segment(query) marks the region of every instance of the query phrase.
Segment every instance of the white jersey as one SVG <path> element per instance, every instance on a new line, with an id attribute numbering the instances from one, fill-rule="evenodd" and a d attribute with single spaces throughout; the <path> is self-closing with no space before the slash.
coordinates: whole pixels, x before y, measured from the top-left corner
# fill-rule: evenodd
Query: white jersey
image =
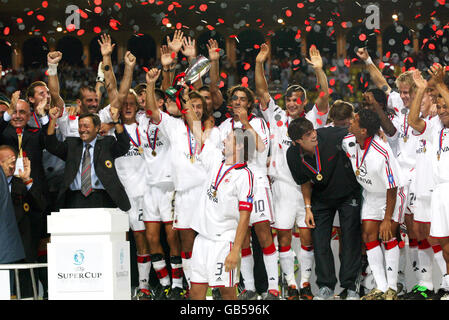
<path id="1" fill-rule="evenodd" d="M 418 142 L 416 148 L 416 163 L 415 170 L 414 189 L 418 197 L 430 197 L 435 183 L 434 182 L 432 174 L 429 174 L 429 166 L 432 162 L 431 153 L 432 148 L 431 144 L 432 142 L 424 136 L 420 134 L 414 130 L 414 131 L 418 136 Z M 438 117 L 427 117 L 424 121 L 431 122 L 438 122 L 440 121 Z"/>
<path id="2" fill-rule="evenodd" d="M 401 186 L 401 171 L 398 162 L 395 158 L 389 145 L 383 141 L 380 137 L 376 135 L 371 139 L 367 139 L 363 151 L 357 142 L 354 135 L 349 134 L 342 140 L 342 147 L 349 158 L 358 183 L 363 187 L 363 193 L 379 193 L 386 194 L 386 190 Z"/>
<path id="3" fill-rule="evenodd" d="M 127 195 L 131 198 L 142 196 L 145 185 L 145 180 L 141 178 L 145 176 L 145 161 L 142 154 L 139 151 L 139 147 L 141 146 L 142 136 L 141 132 L 139 131 L 137 123 L 125 124 L 124 128 L 130 139 L 130 144 L 128 152 L 125 155 L 115 159 L 115 163 L 117 174 L 126 191 Z"/>
<path id="4" fill-rule="evenodd" d="M 158 126 L 152 122 L 152 120 L 143 114 L 139 118 L 139 130 L 142 134 L 142 144 L 144 152 L 144 157 L 146 164 L 146 174 L 145 179 L 148 185 L 160 185 L 164 184 L 169 185 L 173 185 L 170 147 L 170 143 L 167 137 L 162 132 Z"/>
<path id="5" fill-rule="evenodd" d="M 198 162 L 198 157 L 201 151 L 200 143 L 197 143 L 192 132 L 183 119 L 173 117 L 166 113 L 161 112 L 161 119 L 156 125 L 164 136 L 168 138 L 171 152 L 170 157 L 171 163 L 165 163 L 172 166 L 172 176 L 176 192 L 177 191 L 184 191 L 203 184 L 206 177 L 203 167 Z"/>
<path id="6" fill-rule="evenodd" d="M 259 181 L 267 186 L 269 185 L 267 174 L 268 174 L 267 165 L 267 161 L 269 149 L 269 137 L 270 133 L 266 123 L 264 119 L 255 116 L 251 114 L 249 117 L 249 122 L 250 124 L 259 136 L 265 146 L 265 150 L 262 152 L 258 152 L 256 149 L 248 162 L 248 166 L 253 173 L 256 178 L 263 178 L 263 180 L 257 180 Z M 222 143 L 234 128 L 242 128 L 242 125 L 240 121 L 236 122 L 232 118 L 228 118 L 218 127 L 220 131 L 220 142 L 218 147 L 221 151 L 223 145 Z"/>
<path id="7" fill-rule="evenodd" d="M 439 119 L 434 121 L 425 120 L 426 126 L 420 137 L 422 137 L 430 142 L 429 153 L 430 162 L 427 167 L 428 168 L 431 166 L 433 174 L 433 178 L 435 185 L 449 183 L 449 128 L 445 128 Z"/>
<path id="8" fill-rule="evenodd" d="M 253 183 L 254 177 L 250 169 L 245 164 L 225 165 L 221 150 L 217 148 L 216 144 L 207 139 L 199 158 L 199 162 L 203 167 L 207 174 L 206 183 L 203 185 L 200 199 L 196 199 L 198 202 L 198 210 L 192 218 L 191 227 L 201 235 L 211 240 L 222 241 L 234 241 L 236 231 L 240 217 L 239 210 L 252 211 L 253 193 Z"/>
<path id="9" fill-rule="evenodd" d="M 401 99 L 399 93 L 392 91 L 388 98 L 388 103 L 392 105 L 394 110 L 396 111 L 396 115 L 392 117 L 392 122 L 396 129 L 396 133 L 391 137 L 387 137 L 390 145 L 393 150 L 396 150 L 396 156 L 404 175 L 404 179 L 408 181 L 412 180 L 416 163 L 416 150 L 418 143 L 417 133 L 413 131 L 413 127 L 409 126 L 407 119 L 409 113 L 409 109 L 404 107 Z"/>
<path id="10" fill-rule="evenodd" d="M 288 126 L 293 120 L 283 109 L 276 105 L 275 101 L 271 97 L 266 110 L 262 110 L 262 113 L 265 119 L 269 124 L 271 136 L 270 135 L 271 149 L 271 159 L 268 171 L 269 176 L 273 178 L 278 179 L 296 186 L 297 185 L 292 176 L 287 163 L 286 153 L 292 142 L 288 135 Z M 317 108 L 315 104 L 314 107 L 304 115 L 307 119 L 313 123 L 315 129 L 323 127 L 327 121 L 328 113 L 322 114 Z"/>

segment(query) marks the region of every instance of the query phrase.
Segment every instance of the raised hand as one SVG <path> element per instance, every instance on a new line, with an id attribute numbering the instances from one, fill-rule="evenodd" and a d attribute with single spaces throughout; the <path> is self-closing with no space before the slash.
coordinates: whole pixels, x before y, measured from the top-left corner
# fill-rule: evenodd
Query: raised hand
<path id="1" fill-rule="evenodd" d="M 45 116 L 46 112 L 45 111 L 47 105 L 47 101 L 48 100 L 44 99 L 40 101 L 36 107 L 36 113 L 41 117 Z"/>
<path id="2" fill-rule="evenodd" d="M 160 75 L 161 71 L 161 70 L 156 68 L 152 68 L 147 72 L 146 77 L 147 84 L 155 84 Z"/>
<path id="3" fill-rule="evenodd" d="M 369 57 L 369 55 L 367 49 L 363 47 L 364 48 L 359 48 L 356 53 L 359 58 L 363 61 L 366 61 Z"/>
<path id="4" fill-rule="evenodd" d="M 321 69 L 323 66 L 323 64 L 321 56 L 319 51 L 316 47 L 315 45 L 312 45 L 309 50 L 310 60 L 307 58 L 305 58 L 308 63 L 315 69 Z"/>
<path id="5" fill-rule="evenodd" d="M 53 52 L 49 52 L 47 56 L 47 60 L 48 64 L 57 64 L 61 61 L 62 57 L 62 52 L 58 51 L 51 51 Z"/>
<path id="6" fill-rule="evenodd" d="M 264 43 L 260 46 L 260 50 L 257 56 L 256 57 L 256 63 L 263 63 L 267 60 L 269 52 L 268 44 Z"/>
<path id="7" fill-rule="evenodd" d="M 51 107 L 49 111 L 49 115 L 52 120 L 55 119 L 57 119 L 59 117 L 60 111 L 58 107 L 56 106 L 52 106 L 54 107 Z"/>
<path id="8" fill-rule="evenodd" d="M 417 87 L 417 88 L 422 89 L 426 89 L 427 85 L 427 81 L 423 78 L 421 72 L 417 69 L 413 71 L 413 79 Z"/>
<path id="9" fill-rule="evenodd" d="M 173 40 L 170 40 L 169 36 L 167 36 L 167 44 L 169 49 L 177 53 L 179 52 L 183 44 L 183 32 L 179 30 L 176 30 L 173 37 Z"/>
<path id="10" fill-rule="evenodd" d="M 196 56 L 196 52 L 195 39 L 192 40 L 190 37 L 186 38 L 184 36 L 183 41 L 181 51 L 183 55 L 187 57 L 189 59 L 194 59 Z"/>
<path id="11" fill-rule="evenodd" d="M 100 46 L 101 54 L 104 56 L 108 56 L 112 55 L 113 50 L 116 44 L 112 44 L 111 36 L 104 34 L 102 35 L 101 35 L 99 40 L 98 41 L 98 42 Z"/>
<path id="12" fill-rule="evenodd" d="M 174 59 L 172 55 L 172 53 L 168 47 L 169 46 L 163 45 L 162 45 L 160 50 L 161 52 L 161 63 L 163 67 L 165 67 L 169 66 L 173 63 Z"/>
<path id="13" fill-rule="evenodd" d="M 133 69 L 136 64 L 136 57 L 129 51 L 127 51 L 124 57 L 124 61 L 126 66 L 132 67 Z"/>
<path id="14" fill-rule="evenodd" d="M 6 176 L 8 176 L 12 174 L 16 162 L 16 158 L 15 155 L 11 155 L 2 161 L 0 161 L 0 165 L 4 172 Z"/>
<path id="15" fill-rule="evenodd" d="M 30 180 L 31 168 L 30 160 L 26 157 L 24 157 L 23 160 L 23 166 L 24 170 L 19 169 L 19 178 L 24 182 L 26 182 Z"/>
<path id="16" fill-rule="evenodd" d="M 111 117 L 113 121 L 114 122 L 118 122 L 120 116 L 119 109 L 114 107 L 111 107 L 110 110 Z"/>
<path id="17" fill-rule="evenodd" d="M 428 71 L 428 72 L 432 77 L 436 84 L 440 84 L 444 83 L 445 68 L 441 65 L 437 63 L 433 64 L 435 65 L 432 65 Z"/>
<path id="18" fill-rule="evenodd" d="M 208 44 L 206 44 L 208 50 L 209 56 L 209 60 L 211 61 L 215 61 L 219 60 L 220 56 L 219 51 L 220 53 L 220 49 L 217 41 L 213 39 L 209 39 L 208 42 Z"/>
<path id="19" fill-rule="evenodd" d="M 7 111 L 9 115 L 11 115 L 15 112 L 18 100 L 19 100 L 21 91 L 15 91 L 12 95 L 10 105 Z"/>

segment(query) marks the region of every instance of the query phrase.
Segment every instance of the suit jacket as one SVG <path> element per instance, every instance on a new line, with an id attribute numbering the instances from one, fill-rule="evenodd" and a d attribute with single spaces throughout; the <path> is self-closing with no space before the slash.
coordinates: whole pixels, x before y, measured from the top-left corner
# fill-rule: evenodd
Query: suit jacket
<path id="1" fill-rule="evenodd" d="M 124 211 L 128 211 L 131 208 L 129 199 L 123 186 L 118 177 L 114 163 L 115 159 L 124 155 L 129 151 L 129 138 L 125 132 L 118 134 L 116 132 L 116 139 L 112 136 L 99 136 L 95 144 L 93 164 L 97 176 L 103 185 L 106 191 L 119 208 Z M 50 152 L 66 162 L 64 173 L 64 177 L 58 197 L 60 204 L 65 200 L 65 194 L 69 189 L 70 185 L 75 179 L 80 167 L 83 149 L 83 141 L 78 137 L 67 137 L 64 142 L 58 141 L 55 135 L 47 135 L 45 139 L 46 149 Z"/>
<path id="2" fill-rule="evenodd" d="M 39 242 L 41 233 L 40 230 L 42 214 L 46 207 L 46 201 L 40 189 L 33 183 L 32 187 L 28 191 L 26 186 L 20 178 L 13 177 L 11 181 L 11 196 L 14 207 L 16 219 L 24 248 L 25 252 L 25 258 L 27 262 L 31 262 L 36 261 L 37 257 Z"/>
<path id="3" fill-rule="evenodd" d="M 12 263 L 23 259 L 25 256 L 24 250 L 19 232 L 15 216 L 13 204 L 11 198 L 7 181 L 3 171 L 0 167 L 0 264 Z"/>
<path id="4" fill-rule="evenodd" d="M 22 135 L 22 149 L 26 154 L 30 161 L 31 165 L 31 178 L 33 179 L 33 183 L 40 187 L 45 196 L 46 195 L 47 187 L 42 160 L 43 149 L 45 148 L 44 139 L 44 134 L 46 130 L 46 125 L 42 129 L 29 127 L 28 124 L 24 129 Z M 14 147 L 18 152 L 18 139 L 16 129 L 10 124 L 4 121 L 3 118 L 0 118 L 0 144 L 5 144 Z"/>

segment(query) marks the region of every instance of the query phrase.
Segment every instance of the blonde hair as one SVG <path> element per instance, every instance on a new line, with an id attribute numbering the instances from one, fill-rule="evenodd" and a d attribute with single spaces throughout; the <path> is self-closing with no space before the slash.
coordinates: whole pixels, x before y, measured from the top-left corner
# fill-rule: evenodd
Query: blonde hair
<path id="1" fill-rule="evenodd" d="M 414 93 L 416 88 L 416 86 L 415 82 L 413 78 L 413 70 L 409 70 L 405 72 L 404 72 L 399 75 L 395 81 L 396 88 L 397 87 L 399 87 L 399 84 L 404 84 L 409 86 L 410 90 L 410 94 Z"/>

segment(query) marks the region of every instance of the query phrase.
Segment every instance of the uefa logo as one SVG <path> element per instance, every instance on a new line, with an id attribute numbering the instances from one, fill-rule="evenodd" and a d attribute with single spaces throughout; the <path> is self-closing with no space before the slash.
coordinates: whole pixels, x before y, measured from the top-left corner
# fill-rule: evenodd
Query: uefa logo
<path id="1" fill-rule="evenodd" d="M 85 250 L 78 250 L 74 253 L 73 258 L 74 262 L 73 263 L 78 266 L 82 264 L 83 264 L 85 258 L 84 251 Z"/>

